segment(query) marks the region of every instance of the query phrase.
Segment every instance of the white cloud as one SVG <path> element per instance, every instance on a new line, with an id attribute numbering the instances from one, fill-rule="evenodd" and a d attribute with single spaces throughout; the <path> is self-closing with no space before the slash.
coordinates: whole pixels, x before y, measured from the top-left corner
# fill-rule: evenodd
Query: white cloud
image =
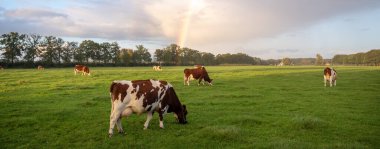
<path id="1" fill-rule="evenodd" d="M 86 1 L 37 1 L 38 4 L 28 3 L 28 7 L 20 3 L 20 7 L 9 7 L 1 2 L 0 15 L 0 33 L 6 33 L 12 31 L 69 37 L 94 38 L 123 41 L 144 44 L 144 42 L 157 43 L 158 46 L 177 42 L 182 34 L 186 34 L 185 46 L 203 51 L 208 50 L 215 53 L 238 52 L 244 52 L 255 56 L 265 50 L 269 53 L 257 56 L 269 57 L 275 55 L 280 56 L 285 53 L 294 54 L 300 56 L 319 51 L 314 49 L 307 51 L 306 44 L 315 49 L 313 37 L 304 31 L 337 17 L 367 11 L 380 9 L 380 1 L 370 0 L 359 1 L 355 0 L 288 0 L 284 1 L 260 0 L 193 0 L 193 2 L 184 0 L 131 0 L 127 1 L 119 0 L 112 1 L 94 0 Z M 364 26 L 360 28 L 363 32 L 375 29 Z M 284 52 L 277 49 L 289 49 L 298 50 Z M 303 46 L 296 45 L 295 40 L 299 40 Z M 319 43 L 330 43 L 319 38 Z M 189 21 L 188 28 L 184 28 L 187 21 Z M 16 5 L 22 1 L 15 1 Z M 43 7 L 41 3 L 46 3 Z M 187 29 L 187 33 L 183 30 Z"/>

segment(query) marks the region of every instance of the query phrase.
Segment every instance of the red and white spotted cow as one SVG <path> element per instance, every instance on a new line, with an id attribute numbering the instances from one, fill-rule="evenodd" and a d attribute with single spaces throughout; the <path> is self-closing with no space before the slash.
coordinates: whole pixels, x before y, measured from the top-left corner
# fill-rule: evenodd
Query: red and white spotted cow
<path id="1" fill-rule="evenodd" d="M 207 81 L 209 85 L 212 85 L 212 80 L 214 79 L 210 79 L 206 70 L 204 66 L 192 69 L 184 69 L 184 85 L 186 85 L 186 82 L 188 86 L 191 79 L 192 80 L 199 80 L 198 85 L 199 85 L 202 80 Z M 204 82 L 203 83 L 204 85 Z"/>
<path id="2" fill-rule="evenodd" d="M 178 122 L 182 124 L 186 124 L 187 122 L 186 118 L 187 112 L 186 106 L 181 104 L 171 84 L 165 81 L 153 80 L 140 80 L 130 81 L 122 80 L 120 81 L 113 81 L 110 87 L 111 103 L 112 105 L 110 117 L 110 121 L 109 136 L 111 137 L 113 134 L 113 129 L 116 123 L 119 133 L 123 133 L 123 129 L 121 123 L 121 117 L 127 117 L 133 113 L 135 113 L 139 115 L 143 113 L 147 113 L 147 119 L 144 125 L 144 129 L 147 129 L 154 112 L 158 112 L 159 116 L 159 126 L 164 129 L 163 120 L 163 116 L 164 114 L 173 112 Z"/>
<path id="3" fill-rule="evenodd" d="M 334 86 L 332 85 L 336 86 L 337 75 L 337 71 L 336 73 L 335 69 L 327 67 L 324 70 L 324 85 L 325 87 L 328 80 L 330 84 L 330 87 Z"/>
<path id="4" fill-rule="evenodd" d="M 161 66 L 153 66 L 153 70 L 158 71 L 162 71 L 162 70 Z"/>
<path id="5" fill-rule="evenodd" d="M 75 75 L 80 72 L 82 72 L 82 75 L 90 75 L 90 71 L 88 67 L 83 65 L 75 65 L 74 72 Z"/>
<path id="6" fill-rule="evenodd" d="M 44 70 L 44 67 L 40 65 L 38 65 L 37 70 Z"/>

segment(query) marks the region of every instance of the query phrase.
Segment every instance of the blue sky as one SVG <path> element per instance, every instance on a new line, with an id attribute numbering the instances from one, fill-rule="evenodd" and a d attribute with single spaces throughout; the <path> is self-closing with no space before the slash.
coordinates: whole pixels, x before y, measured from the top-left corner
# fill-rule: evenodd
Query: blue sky
<path id="1" fill-rule="evenodd" d="M 90 39 L 100 42 L 111 42 L 116 41 L 124 48 L 135 48 L 135 45 L 141 44 L 145 46 L 153 53 L 155 49 L 165 47 L 172 43 L 183 43 L 183 47 L 189 47 L 197 50 L 216 54 L 223 53 L 234 53 L 241 52 L 264 59 L 290 57 L 314 57 L 318 52 L 325 58 L 331 58 L 336 54 L 347 54 L 367 51 L 380 48 L 379 36 L 380 32 L 380 1 L 376 0 L 284 0 L 280 1 L 272 0 L 162 0 L 116 0 L 112 1 L 98 0 L 86 0 L 82 1 L 66 0 L 0 0 L 0 35 L 13 31 L 27 34 L 34 33 L 42 35 L 51 35 L 63 38 L 68 41 L 80 41 Z"/>

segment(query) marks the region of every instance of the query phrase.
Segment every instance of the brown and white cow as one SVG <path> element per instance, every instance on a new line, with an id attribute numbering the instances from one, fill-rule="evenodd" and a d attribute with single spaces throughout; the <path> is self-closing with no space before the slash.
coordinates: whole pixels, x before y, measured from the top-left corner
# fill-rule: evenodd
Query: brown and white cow
<path id="1" fill-rule="evenodd" d="M 38 65 L 37 69 L 40 70 L 44 70 L 44 67 L 40 65 Z"/>
<path id="2" fill-rule="evenodd" d="M 173 112 L 178 122 L 182 124 L 186 124 L 187 122 L 186 118 L 187 112 L 186 106 L 181 104 L 171 84 L 165 81 L 153 80 L 140 80 L 130 81 L 122 80 L 120 81 L 113 81 L 110 87 L 111 103 L 112 105 L 110 117 L 110 121 L 109 136 L 111 137 L 113 134 L 113 129 L 116 123 L 119 133 L 123 133 L 123 129 L 121 123 L 121 117 L 127 117 L 133 113 L 135 113 L 139 115 L 143 113 L 147 113 L 147 119 L 144 125 L 144 129 L 147 129 L 154 112 L 158 112 L 159 116 L 159 126 L 164 129 L 163 120 L 163 116 L 164 114 Z"/>
<path id="3" fill-rule="evenodd" d="M 83 65 L 75 65 L 74 72 L 75 75 L 80 72 L 82 72 L 82 75 L 90 75 L 90 71 L 88 67 Z"/>
<path id="4" fill-rule="evenodd" d="M 162 71 L 161 66 L 153 66 L 153 70 L 158 71 Z"/>
<path id="5" fill-rule="evenodd" d="M 208 84 L 211 85 L 212 85 L 212 80 L 214 79 L 210 79 L 206 70 L 205 67 L 202 66 L 202 67 L 191 69 L 184 69 L 184 85 L 186 85 L 186 82 L 188 86 L 191 79 L 192 80 L 199 80 L 198 85 L 199 85 L 202 80 L 207 81 Z M 204 85 L 204 82 L 203 83 Z"/>
<path id="6" fill-rule="evenodd" d="M 335 87 L 336 85 L 337 75 L 337 71 L 336 73 L 335 69 L 327 67 L 324 70 L 324 85 L 325 87 L 328 80 L 330 84 L 330 87 L 334 85 Z"/>

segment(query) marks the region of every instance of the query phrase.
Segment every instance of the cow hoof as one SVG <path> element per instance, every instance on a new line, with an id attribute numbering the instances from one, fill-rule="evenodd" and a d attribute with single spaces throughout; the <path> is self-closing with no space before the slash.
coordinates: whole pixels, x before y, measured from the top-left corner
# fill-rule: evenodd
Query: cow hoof
<path id="1" fill-rule="evenodd" d="M 109 138 L 111 138 L 113 134 L 109 134 Z"/>
<path id="2" fill-rule="evenodd" d="M 124 134 L 126 132 L 122 131 L 117 132 L 120 134 Z"/>
<path id="3" fill-rule="evenodd" d="M 144 127 L 143 130 L 147 130 L 147 127 Z"/>

